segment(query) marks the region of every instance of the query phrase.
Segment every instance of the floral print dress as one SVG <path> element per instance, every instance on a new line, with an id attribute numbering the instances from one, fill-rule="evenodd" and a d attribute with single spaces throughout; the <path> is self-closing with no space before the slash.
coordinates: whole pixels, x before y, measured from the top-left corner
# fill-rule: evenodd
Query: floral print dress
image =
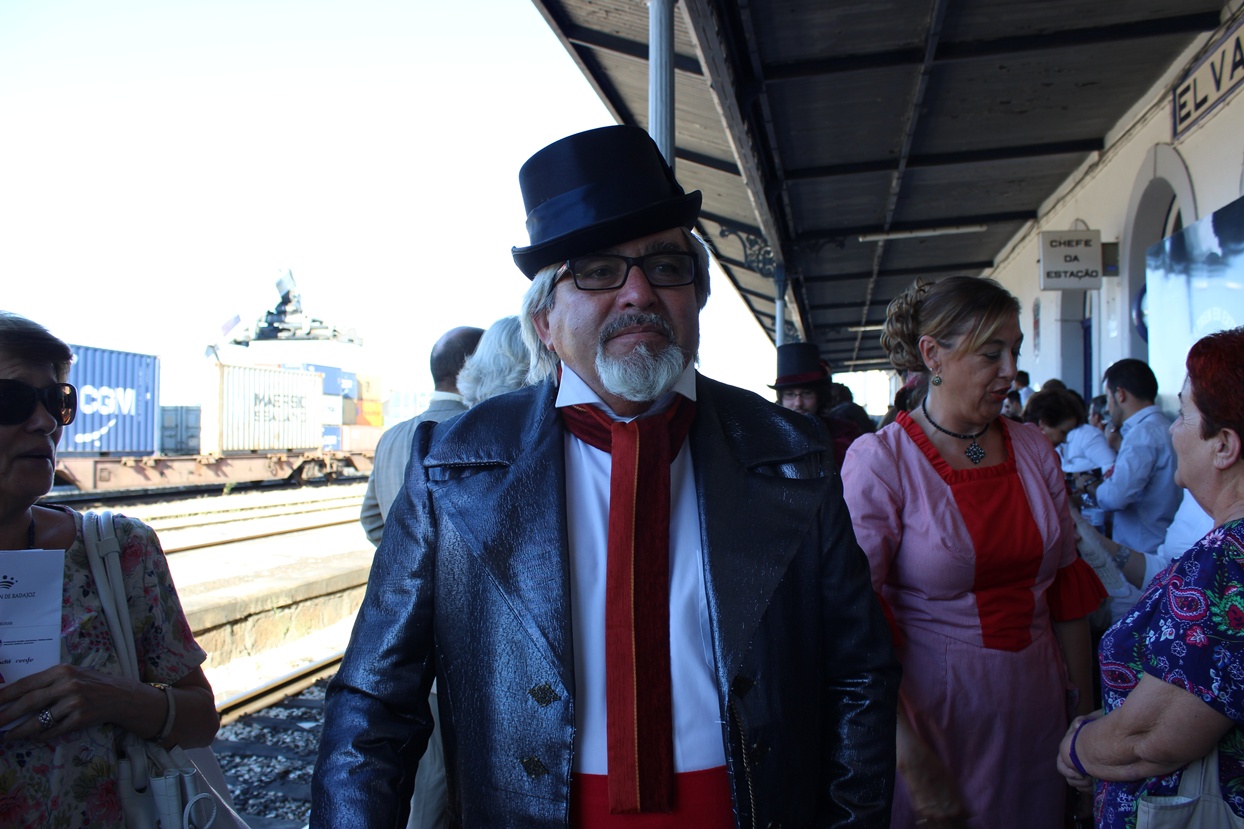
<path id="1" fill-rule="evenodd" d="M 123 827 L 116 777 L 118 728 L 109 724 L 67 734 L 51 742 L 32 740 L 0 741 L 0 826 L 47 829 Z M 115 523 L 140 669 L 146 681 L 174 684 L 204 662 L 206 654 L 196 643 L 183 612 L 164 555 L 154 531 L 138 521 L 118 516 Z M 90 570 L 83 535 L 83 518 L 76 511 L 77 537 L 66 553 L 62 617 L 61 662 L 110 674 L 123 675 Z"/>
<path id="2" fill-rule="evenodd" d="M 1106 632 L 1099 647 L 1105 713 L 1122 705 L 1145 673 L 1188 690 L 1236 724 L 1219 742 L 1220 782 L 1223 796 L 1237 815 L 1244 816 L 1244 590 L 1244 520 L 1235 520 L 1213 530 L 1154 579 L 1132 610 Z M 1167 776 L 1120 783 L 1097 781 L 1095 811 L 1097 826 L 1112 829 L 1135 829 L 1138 795 L 1172 795 L 1177 792 L 1183 768 Z"/>

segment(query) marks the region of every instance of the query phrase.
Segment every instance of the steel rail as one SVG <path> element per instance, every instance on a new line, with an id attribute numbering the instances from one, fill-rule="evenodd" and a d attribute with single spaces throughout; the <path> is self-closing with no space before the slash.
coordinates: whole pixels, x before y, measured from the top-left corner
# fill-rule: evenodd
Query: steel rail
<path id="1" fill-rule="evenodd" d="M 279 536 L 356 523 L 359 518 L 354 515 L 330 521 L 311 524 L 302 524 L 285 528 L 221 539 L 213 539 L 194 543 L 172 544 L 164 547 L 165 554 L 169 555 L 194 550 L 222 546 L 250 541 L 272 538 Z"/>
<path id="2" fill-rule="evenodd" d="M 339 652 L 324 659 L 292 672 L 246 692 L 222 701 L 217 707 L 222 726 L 236 721 L 243 716 L 263 710 L 301 692 L 319 680 L 336 673 L 345 652 Z"/>

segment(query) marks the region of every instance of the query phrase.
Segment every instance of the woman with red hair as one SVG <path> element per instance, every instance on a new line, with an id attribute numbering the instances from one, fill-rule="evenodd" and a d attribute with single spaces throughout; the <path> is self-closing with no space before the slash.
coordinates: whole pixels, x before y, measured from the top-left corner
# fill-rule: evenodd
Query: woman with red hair
<path id="1" fill-rule="evenodd" d="M 1214 529 L 1155 578 L 1133 609 L 1106 632 L 1098 648 L 1105 709 L 1073 722 L 1060 747 L 1058 767 L 1073 786 L 1096 789 L 1095 817 L 1098 827 L 1133 827 L 1146 799 L 1177 794 L 1184 775 L 1205 776 L 1236 816 L 1244 817 L 1244 617 L 1244 358 L 1244 327 L 1205 336 L 1192 347 L 1187 359 L 1188 375 L 1180 395 L 1180 413 L 1169 430 L 1178 460 L 1176 482 L 1186 487 L 1214 521 Z"/>

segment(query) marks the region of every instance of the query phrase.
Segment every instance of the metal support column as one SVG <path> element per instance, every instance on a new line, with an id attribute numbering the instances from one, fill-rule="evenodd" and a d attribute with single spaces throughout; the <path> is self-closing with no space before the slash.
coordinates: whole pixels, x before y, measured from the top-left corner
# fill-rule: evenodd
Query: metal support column
<path id="1" fill-rule="evenodd" d="M 775 346 L 782 346 L 785 342 L 785 296 L 787 283 L 784 265 L 779 264 L 775 267 L 774 274 L 775 306 Z"/>
<path id="2" fill-rule="evenodd" d="M 674 7 L 676 0 L 649 0 L 649 132 L 671 168 L 675 167 L 674 114 Z"/>

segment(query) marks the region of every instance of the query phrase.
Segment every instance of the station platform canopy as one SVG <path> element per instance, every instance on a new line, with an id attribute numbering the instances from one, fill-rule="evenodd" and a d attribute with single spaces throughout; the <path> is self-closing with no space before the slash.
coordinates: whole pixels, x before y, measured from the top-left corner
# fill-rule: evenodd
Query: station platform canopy
<path id="1" fill-rule="evenodd" d="M 815 342 L 835 372 L 889 367 L 876 335 L 888 303 L 917 277 L 987 274 L 1001 254 L 1077 169 L 1106 147 L 1109 134 L 1136 107 L 1173 80 L 1170 67 L 1197 37 L 1219 27 L 1226 5 L 1220 0 L 1048 0 L 680 0 L 674 14 L 675 171 L 684 188 L 705 193 L 700 229 L 726 274 L 772 340 L 776 338 L 774 272 L 780 266 L 790 284 L 786 338 Z M 617 122 L 648 128 L 648 3 L 643 0 L 533 0 Z"/>

